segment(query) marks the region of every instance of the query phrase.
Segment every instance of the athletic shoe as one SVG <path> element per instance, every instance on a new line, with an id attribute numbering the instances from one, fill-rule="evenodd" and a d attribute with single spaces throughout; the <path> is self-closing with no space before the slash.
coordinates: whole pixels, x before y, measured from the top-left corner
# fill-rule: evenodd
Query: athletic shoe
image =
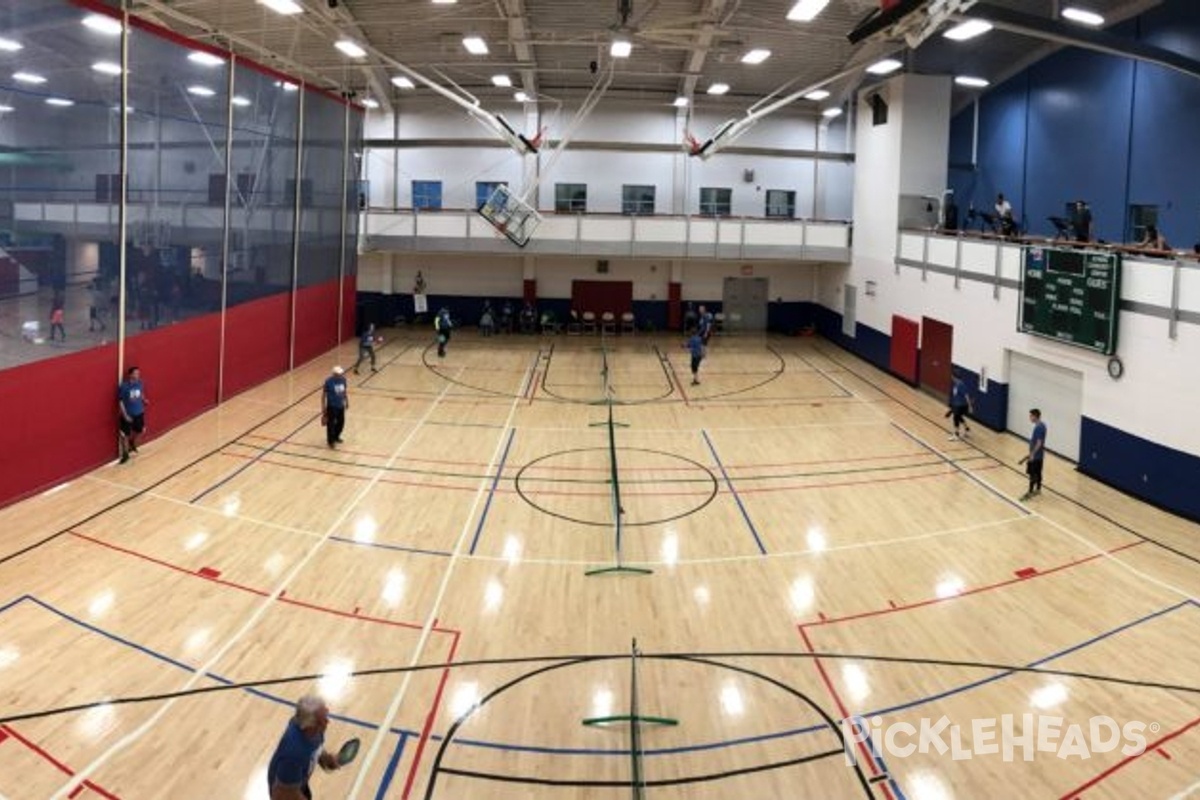
<path id="1" fill-rule="evenodd" d="M 698 380 L 694 379 L 691 383 L 692 386 L 700 385 L 700 383 Z"/>
<path id="2" fill-rule="evenodd" d="M 950 434 L 948 437 L 948 441 L 957 441 L 959 437 L 955 434 Z"/>
<path id="3" fill-rule="evenodd" d="M 128 453 L 122 453 L 119 460 L 119 464 L 124 464 L 129 461 L 129 457 Z"/>
<path id="4" fill-rule="evenodd" d="M 1020 495 L 1019 501 L 1024 502 L 1028 501 L 1033 495 L 1027 492 L 1021 496 Z"/>

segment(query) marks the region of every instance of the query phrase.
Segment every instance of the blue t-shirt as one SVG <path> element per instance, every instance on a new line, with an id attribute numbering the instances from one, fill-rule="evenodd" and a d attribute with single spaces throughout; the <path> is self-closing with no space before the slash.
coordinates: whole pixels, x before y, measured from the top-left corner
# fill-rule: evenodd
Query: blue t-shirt
<path id="1" fill-rule="evenodd" d="M 1031 451 L 1030 461 L 1038 461 L 1042 460 L 1045 452 L 1046 426 L 1043 422 L 1038 421 L 1034 426 L 1030 439 Z M 1033 452 L 1033 446 L 1039 442 L 1041 446 L 1037 448 L 1036 452 Z"/>
<path id="2" fill-rule="evenodd" d="M 347 384 L 346 379 L 342 376 L 330 376 L 325 382 L 324 387 L 326 407 L 334 409 L 345 409 L 347 400 Z"/>
<path id="3" fill-rule="evenodd" d="M 708 334 L 713 324 L 714 318 L 711 312 L 706 312 L 700 316 L 698 324 L 698 330 L 701 336 Z"/>
<path id="4" fill-rule="evenodd" d="M 360 340 L 360 348 L 365 349 L 372 349 L 374 345 L 374 333 L 369 330 L 362 332 Z"/>
<path id="5" fill-rule="evenodd" d="M 435 329 L 440 332 L 448 331 L 452 326 L 451 318 L 448 313 L 444 314 L 439 313 L 439 314 L 435 319 Z"/>
<path id="6" fill-rule="evenodd" d="M 125 413 L 132 417 L 144 414 L 144 400 L 143 385 L 140 380 L 126 380 L 120 384 L 118 392 L 118 399 L 124 407 Z"/>
<path id="7" fill-rule="evenodd" d="M 951 390 L 950 401 L 951 406 L 955 407 L 959 407 L 968 405 L 966 385 L 962 379 L 958 378 L 953 378 Z"/>
<path id="8" fill-rule="evenodd" d="M 290 720 L 269 763 L 267 774 L 268 789 L 278 783 L 287 786 L 305 786 L 316 765 L 324 744 L 324 735 L 319 735 L 315 738 L 307 737 L 294 720 Z"/>
<path id="9" fill-rule="evenodd" d="M 701 335 L 697 334 L 690 337 L 687 343 L 687 347 L 690 351 L 693 358 L 700 359 L 704 357 L 704 346 Z"/>

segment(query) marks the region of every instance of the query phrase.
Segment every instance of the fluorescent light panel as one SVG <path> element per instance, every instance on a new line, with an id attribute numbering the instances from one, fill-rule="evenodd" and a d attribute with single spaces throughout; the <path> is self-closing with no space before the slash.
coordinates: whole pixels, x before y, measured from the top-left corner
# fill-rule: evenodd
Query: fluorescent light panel
<path id="1" fill-rule="evenodd" d="M 494 86 L 505 88 L 512 87 L 512 79 L 507 75 L 502 74 L 492 75 L 491 80 Z"/>
<path id="2" fill-rule="evenodd" d="M 415 88 L 415 85 L 411 79 L 405 76 L 396 76 L 391 79 L 391 83 L 397 87 L 403 89 L 411 89 Z"/>
<path id="3" fill-rule="evenodd" d="M 816 101 L 818 102 L 827 99 L 830 95 L 830 91 L 823 89 L 817 89 L 804 95 L 803 97 L 811 101 Z"/>
<path id="4" fill-rule="evenodd" d="M 517 91 L 514 95 L 514 99 L 518 102 L 525 103 L 529 101 L 529 95 L 524 91 Z"/>
<path id="5" fill-rule="evenodd" d="M 23 83 L 36 84 L 44 84 L 47 80 L 44 76 L 34 73 L 19 71 L 12 74 L 13 79 Z"/>
<path id="6" fill-rule="evenodd" d="M 195 85 L 188 87 L 187 91 L 191 94 L 202 97 L 213 97 L 216 93 L 213 89 L 203 86 Z"/>
<path id="7" fill-rule="evenodd" d="M 231 103 L 235 106 L 242 107 L 247 107 L 251 105 L 251 101 L 247 98 L 242 96 L 235 96 L 231 99 Z"/>
<path id="8" fill-rule="evenodd" d="M 612 42 L 610 49 L 611 56 L 615 58 L 625 58 L 629 57 L 632 51 L 632 45 L 630 41 L 623 39 L 617 39 Z"/>
<path id="9" fill-rule="evenodd" d="M 722 95 L 727 93 L 730 88 L 728 84 L 722 83 L 713 83 L 707 88 L 707 93 L 713 95 Z"/>
<path id="10" fill-rule="evenodd" d="M 462 41 L 463 45 L 468 52 L 474 55 L 486 55 L 489 51 L 486 41 L 481 36 L 465 36 Z"/>
<path id="11" fill-rule="evenodd" d="M 0 113 L 6 113 L 14 111 L 16 109 L 12 106 L 8 105 L 0 105 Z"/>
<path id="12" fill-rule="evenodd" d="M 344 54 L 352 58 L 364 58 L 367 54 L 366 50 L 354 41 L 343 39 L 335 43 L 335 47 Z"/>
<path id="13" fill-rule="evenodd" d="M 122 69 L 120 65 L 110 62 L 97 62 L 92 65 L 93 70 L 104 74 L 116 76 L 122 74 Z"/>
<path id="14" fill-rule="evenodd" d="M 674 107 L 679 108 L 686 108 L 689 104 L 689 98 L 682 96 L 680 96 L 675 98 L 673 102 Z"/>
<path id="15" fill-rule="evenodd" d="M 813 20 L 828 4 L 829 0 L 799 0 L 786 15 L 787 20 L 794 21 L 808 22 Z"/>
<path id="16" fill-rule="evenodd" d="M 48 97 L 45 101 L 47 104 L 60 107 L 68 107 L 74 105 L 74 101 L 68 99 L 56 97 Z"/>
<path id="17" fill-rule="evenodd" d="M 771 51 L 767 49 L 757 48 L 749 51 L 741 59 L 742 63 L 751 64 L 761 64 L 770 57 Z"/>
<path id="18" fill-rule="evenodd" d="M 967 76 L 956 76 L 954 80 L 955 84 L 966 87 L 975 88 L 982 88 L 986 87 L 991 83 L 987 80 L 979 77 Z"/>
<path id="19" fill-rule="evenodd" d="M 119 35 L 122 31 L 122 24 L 117 20 L 111 17 L 101 14 L 89 14 L 82 19 L 82 24 L 95 32 L 111 35 Z"/>
<path id="20" fill-rule="evenodd" d="M 840 107 L 830 107 L 822 110 L 822 116 L 831 119 L 840 116 L 843 112 Z"/>
<path id="21" fill-rule="evenodd" d="M 944 37 L 956 41 L 965 41 L 981 35 L 993 29 L 993 25 L 989 22 L 981 20 L 969 20 L 948 30 L 944 33 Z"/>
<path id="22" fill-rule="evenodd" d="M 1103 25 L 1105 21 L 1103 16 L 1095 12 L 1077 7 L 1068 7 L 1062 10 L 1061 15 L 1064 18 L 1080 24 L 1095 27 Z"/>
<path id="23" fill-rule="evenodd" d="M 364 98 L 361 102 L 364 107 L 370 109 L 374 109 L 379 108 L 380 104 L 376 100 L 369 98 Z"/>
<path id="24" fill-rule="evenodd" d="M 11 52 L 15 52 L 23 49 L 23 45 L 21 43 L 11 39 L 0 37 L 0 51 Z"/>
<path id="25" fill-rule="evenodd" d="M 260 4 L 282 15 L 293 15 L 302 13 L 303 9 L 293 0 L 257 0 Z"/>
<path id="26" fill-rule="evenodd" d="M 194 63 L 204 66 L 220 66 L 226 63 L 224 59 L 214 54 L 204 51 L 193 51 L 188 55 L 188 59 Z"/>
<path id="27" fill-rule="evenodd" d="M 876 75 L 884 75 L 889 74 L 899 69 L 903 66 L 901 62 L 895 59 L 883 59 L 866 68 L 866 72 Z"/>

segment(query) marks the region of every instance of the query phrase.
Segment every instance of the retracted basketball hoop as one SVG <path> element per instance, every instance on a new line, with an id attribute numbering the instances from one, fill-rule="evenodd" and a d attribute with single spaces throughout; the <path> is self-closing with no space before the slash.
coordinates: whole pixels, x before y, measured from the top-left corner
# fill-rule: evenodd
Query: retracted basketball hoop
<path id="1" fill-rule="evenodd" d="M 497 231 L 518 246 L 524 247 L 541 221 L 541 217 L 533 207 L 514 194 L 504 185 L 499 185 L 493 191 L 484 204 L 478 209 L 478 213 L 490 222 Z"/>

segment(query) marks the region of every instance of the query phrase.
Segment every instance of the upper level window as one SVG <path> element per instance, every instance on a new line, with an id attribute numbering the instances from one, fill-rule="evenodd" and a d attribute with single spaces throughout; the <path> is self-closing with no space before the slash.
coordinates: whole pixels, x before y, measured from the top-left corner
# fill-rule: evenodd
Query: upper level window
<path id="1" fill-rule="evenodd" d="M 587 209 L 587 184 L 557 183 L 555 187 L 555 211 L 559 213 L 584 213 Z"/>
<path id="2" fill-rule="evenodd" d="M 412 205 L 414 209 L 423 210 L 440 210 L 442 206 L 442 181 L 429 181 L 413 180 L 412 185 Z"/>
<path id="3" fill-rule="evenodd" d="M 731 216 L 732 188 L 723 188 L 703 187 L 700 189 L 699 214 L 706 216 Z"/>
<path id="4" fill-rule="evenodd" d="M 795 191 L 781 190 L 767 190 L 766 195 L 765 217 L 772 218 L 795 219 L 795 201 L 796 195 Z"/>
<path id="5" fill-rule="evenodd" d="M 655 213 L 655 203 L 656 187 L 652 185 L 622 185 L 622 213 L 628 215 L 651 215 Z"/>

